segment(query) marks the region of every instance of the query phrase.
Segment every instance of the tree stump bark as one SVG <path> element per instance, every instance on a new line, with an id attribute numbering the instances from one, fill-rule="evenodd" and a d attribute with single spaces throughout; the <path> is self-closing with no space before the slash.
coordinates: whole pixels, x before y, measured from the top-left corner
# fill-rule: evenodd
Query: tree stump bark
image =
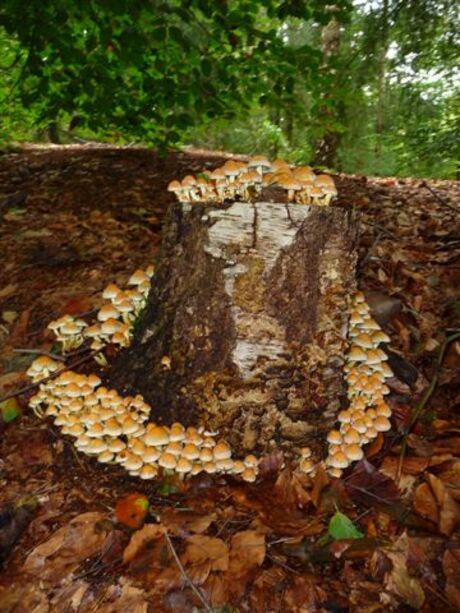
<path id="1" fill-rule="evenodd" d="M 160 258 L 145 312 L 136 326 L 132 346 L 120 354 L 110 373 L 111 383 L 123 393 L 141 393 L 152 406 L 152 420 L 166 425 L 178 420 L 185 425 L 204 425 L 207 429 L 216 430 L 231 443 L 236 455 L 249 452 L 265 453 L 278 446 L 286 450 L 309 445 L 323 456 L 326 434 L 333 424 L 345 392 L 342 368 L 344 363 L 350 296 L 355 290 L 356 245 L 357 231 L 349 212 L 338 208 L 264 202 L 250 203 L 237 202 L 224 206 L 178 203 L 172 205 L 165 220 Z"/>

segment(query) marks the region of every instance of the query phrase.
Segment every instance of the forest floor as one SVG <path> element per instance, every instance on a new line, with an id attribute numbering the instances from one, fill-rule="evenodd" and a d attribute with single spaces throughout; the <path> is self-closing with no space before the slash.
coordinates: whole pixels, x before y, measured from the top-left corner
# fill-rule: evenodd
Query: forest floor
<path id="1" fill-rule="evenodd" d="M 314 479 L 277 469 L 255 484 L 242 484 L 229 478 L 194 477 L 189 483 L 144 481 L 129 477 L 118 467 L 103 465 L 75 452 L 69 438 L 27 409 L 28 394 L 19 395 L 20 418 L 0 426 L 0 559 L 4 558 L 0 587 L 0 612 L 188 612 L 193 610 L 271 612 L 304 611 L 459 611 L 460 607 L 460 345 L 454 334 L 460 330 L 460 183 L 336 175 L 340 206 L 353 208 L 360 219 L 359 285 L 392 341 L 394 378 L 390 381 L 393 431 L 366 449 L 366 460 L 348 469 L 341 480 L 329 480 L 321 474 Z M 88 314 L 101 305 L 100 291 L 111 281 L 124 285 L 134 269 L 147 266 L 158 253 L 163 213 L 172 198 L 165 189 L 170 180 L 220 165 L 225 156 L 205 151 L 174 152 L 162 159 L 146 149 L 97 146 L 31 147 L 0 157 L 0 397 L 28 384 L 25 371 L 38 352 L 52 350 L 53 340 L 45 326 L 63 313 Z M 327 535 L 330 519 L 338 509 L 362 532 L 363 538 L 335 540 Z M 121 510 L 132 493 L 148 497 L 150 506 L 145 519 L 137 508 L 138 530 L 125 524 Z M 414 410 L 420 418 L 408 433 Z"/>

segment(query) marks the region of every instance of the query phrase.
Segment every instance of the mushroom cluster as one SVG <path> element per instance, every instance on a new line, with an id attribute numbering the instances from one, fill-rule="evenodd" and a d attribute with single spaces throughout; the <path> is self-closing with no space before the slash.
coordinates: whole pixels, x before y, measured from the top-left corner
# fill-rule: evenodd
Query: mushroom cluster
<path id="1" fill-rule="evenodd" d="M 242 460 L 232 459 L 232 449 L 225 440 L 216 440 L 217 432 L 210 432 L 202 428 L 185 427 L 177 422 L 168 427 L 152 423 L 146 424 L 152 409 L 140 395 L 121 397 L 116 390 L 110 390 L 101 385 L 101 379 L 95 374 L 86 375 L 66 370 L 40 385 L 38 391 L 29 401 L 29 405 L 37 415 L 53 417 L 55 425 L 61 428 L 63 434 L 73 437 L 76 449 L 95 458 L 101 463 L 118 463 L 132 475 L 145 479 L 153 479 L 161 473 L 174 472 L 183 477 L 196 475 L 201 472 L 239 475 L 244 481 L 255 482 L 258 472 L 258 459 L 250 454 Z M 36 382 L 58 370 L 60 364 L 48 358 L 40 357 L 32 363 L 28 373 Z"/>
<path id="2" fill-rule="evenodd" d="M 353 296 L 349 324 L 349 337 L 350 345 L 346 363 L 344 367 L 348 390 L 349 407 L 338 414 L 339 427 L 330 431 L 327 436 L 328 454 L 325 462 L 313 460 L 311 450 L 307 447 L 300 449 L 298 461 L 299 469 L 306 474 L 314 473 L 319 464 L 325 466 L 331 476 L 340 477 L 345 468 L 364 457 L 363 446 L 375 439 L 379 433 L 391 430 L 390 416 L 392 411 L 384 398 L 390 391 L 384 380 L 394 375 L 387 362 L 387 355 L 379 346 L 383 343 L 389 343 L 390 339 L 371 316 L 369 307 L 362 292 L 358 292 Z"/>
<path id="3" fill-rule="evenodd" d="M 91 349 L 98 351 L 109 343 L 123 347 L 129 346 L 132 336 L 132 329 L 134 321 L 144 307 L 150 287 L 150 280 L 154 272 L 153 266 L 149 266 L 144 270 L 138 269 L 133 273 L 128 281 L 128 288 L 124 290 L 113 283 L 109 284 L 103 291 L 102 296 L 108 302 L 102 306 L 97 315 L 97 322 L 89 326 L 83 319 L 75 319 L 69 314 L 49 323 L 48 328 L 53 331 L 57 339 L 62 345 L 62 352 L 66 353 L 79 347 L 87 340 L 89 340 Z M 95 359 L 102 365 L 107 365 L 103 353 L 97 353 Z"/>
<path id="4" fill-rule="evenodd" d="M 349 334 L 350 346 L 345 367 L 345 373 L 348 389 L 349 408 L 338 413 L 339 428 L 329 432 L 327 438 L 329 454 L 325 462 L 332 476 L 340 476 L 341 472 L 353 462 L 364 458 L 362 447 L 376 438 L 379 432 L 388 432 L 391 428 L 390 418 L 391 410 L 384 397 L 390 392 L 385 380 L 393 375 L 387 361 L 387 354 L 380 348 L 380 344 L 390 342 L 390 338 L 383 332 L 379 325 L 371 316 L 369 307 L 362 292 L 357 292 L 353 297 L 349 323 Z"/>
<path id="5" fill-rule="evenodd" d="M 338 195 L 332 178 L 325 174 L 316 175 L 310 166 L 291 166 L 283 160 L 276 160 L 272 162 L 263 156 L 254 156 L 246 163 L 234 160 L 229 160 L 222 166 L 210 172 L 206 171 L 196 177 L 188 175 L 181 181 L 176 180 L 169 182 L 168 191 L 174 193 L 180 202 L 217 202 L 222 203 L 227 200 L 240 199 L 244 201 L 254 201 L 260 196 L 262 189 L 268 187 L 278 187 L 287 191 L 287 201 L 309 205 L 328 206 L 333 198 Z"/>

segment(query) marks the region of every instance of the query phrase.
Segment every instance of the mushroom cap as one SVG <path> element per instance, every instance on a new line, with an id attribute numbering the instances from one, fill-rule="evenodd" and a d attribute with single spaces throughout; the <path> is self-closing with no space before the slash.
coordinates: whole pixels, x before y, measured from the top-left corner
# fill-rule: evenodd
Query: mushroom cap
<path id="1" fill-rule="evenodd" d="M 343 452 L 347 458 L 351 461 L 357 461 L 361 460 L 364 456 L 363 450 L 357 443 L 352 444 L 344 445 Z"/>
<path id="2" fill-rule="evenodd" d="M 242 479 L 247 482 L 255 482 L 257 477 L 257 473 L 255 469 L 247 467 L 241 474 Z"/>
<path id="3" fill-rule="evenodd" d="M 333 445 L 340 445 L 342 442 L 342 437 L 341 433 L 337 430 L 332 430 L 328 433 L 327 438 L 327 442 Z"/>
<path id="4" fill-rule="evenodd" d="M 127 444 L 120 439 L 118 438 L 108 439 L 107 444 L 108 450 L 114 453 L 118 453 L 125 449 Z"/>
<path id="5" fill-rule="evenodd" d="M 340 411 L 337 417 L 338 421 L 343 424 L 352 422 L 351 421 L 351 412 L 348 410 L 344 410 Z"/>
<path id="6" fill-rule="evenodd" d="M 106 450 L 100 453 L 97 458 L 97 461 L 103 463 L 108 463 L 113 461 L 114 457 L 114 453 L 107 449 Z"/>
<path id="7" fill-rule="evenodd" d="M 232 470 L 233 474 L 239 474 L 243 473 L 246 468 L 247 468 L 241 460 L 235 460 L 233 464 L 233 468 Z"/>
<path id="8" fill-rule="evenodd" d="M 107 443 L 102 439 L 94 438 L 89 441 L 90 442 L 86 445 L 81 449 L 87 454 L 96 455 L 101 453 L 107 449 Z"/>
<path id="9" fill-rule="evenodd" d="M 315 464 L 311 459 L 307 458 L 303 458 L 300 463 L 299 467 L 301 471 L 307 474 L 314 472 L 315 468 Z"/>
<path id="10" fill-rule="evenodd" d="M 191 188 L 189 187 L 194 187 L 196 184 L 196 179 L 195 177 L 191 175 L 188 175 L 182 180 L 181 185 L 182 187 Z"/>
<path id="11" fill-rule="evenodd" d="M 311 448 L 309 447 L 304 447 L 300 449 L 300 453 L 301 457 L 306 459 L 311 457 L 312 453 Z"/>
<path id="12" fill-rule="evenodd" d="M 177 180 L 173 180 L 168 184 L 167 189 L 167 191 L 174 192 L 181 190 L 182 187 L 181 186 L 180 182 Z"/>
<path id="13" fill-rule="evenodd" d="M 199 458 L 200 456 L 200 450 L 195 444 L 191 443 L 186 443 L 183 448 L 181 453 L 182 457 L 183 457 L 189 460 L 195 460 Z"/>
<path id="14" fill-rule="evenodd" d="M 289 190 L 300 190 L 302 187 L 299 181 L 295 177 L 287 175 L 284 175 L 277 178 L 277 182 L 278 186 L 284 189 Z"/>
<path id="15" fill-rule="evenodd" d="M 240 174 L 241 170 L 241 166 L 236 162 L 232 160 L 228 160 L 223 166 L 222 168 L 226 176 L 236 176 Z"/>
<path id="16" fill-rule="evenodd" d="M 245 457 L 243 461 L 246 467 L 251 467 L 253 468 L 258 466 L 258 460 L 254 455 L 250 454 Z"/>
<path id="17" fill-rule="evenodd" d="M 219 441 L 213 449 L 213 454 L 214 460 L 222 460 L 231 458 L 231 454 L 232 454 L 230 446 L 224 441 Z"/>
<path id="18" fill-rule="evenodd" d="M 368 333 L 361 333 L 354 337 L 353 342 L 354 344 L 365 349 L 370 349 L 375 348 L 376 344 Z"/>
<path id="19" fill-rule="evenodd" d="M 378 415 L 373 422 L 373 426 L 377 432 L 385 432 L 391 430 L 391 424 L 388 418 L 381 415 Z"/>
<path id="20" fill-rule="evenodd" d="M 100 327 L 100 331 L 103 335 L 107 335 L 109 336 L 119 332 L 122 326 L 122 322 L 114 318 L 110 318 L 102 322 Z"/>
<path id="21" fill-rule="evenodd" d="M 157 467 L 150 464 L 144 464 L 141 469 L 139 473 L 139 477 L 144 480 L 151 479 L 155 478 L 158 474 L 158 470 Z"/>
<path id="22" fill-rule="evenodd" d="M 118 319 L 120 315 L 119 311 L 111 304 L 107 304 L 102 306 L 97 315 L 97 319 L 102 322 L 103 322 L 109 319 Z"/>
<path id="23" fill-rule="evenodd" d="M 209 448 L 202 448 L 200 452 L 200 460 L 203 464 L 208 462 L 212 462 L 213 460 L 213 454 L 211 449 Z"/>
<path id="24" fill-rule="evenodd" d="M 347 468 L 350 463 L 349 459 L 347 457 L 343 451 L 339 451 L 333 455 L 330 460 L 330 465 L 334 468 L 338 468 L 340 469 Z"/>
<path id="25" fill-rule="evenodd" d="M 116 297 L 119 292 L 121 291 L 119 287 L 116 284 L 112 283 L 108 285 L 105 288 L 102 293 L 102 298 L 104 299 L 108 299 L 110 300 Z"/>
<path id="26" fill-rule="evenodd" d="M 168 453 L 170 453 L 175 456 L 181 456 L 183 452 L 183 448 L 181 443 L 177 441 L 171 441 L 171 439 L 169 443 L 167 446 L 164 451 Z"/>
<path id="27" fill-rule="evenodd" d="M 159 458 L 161 454 L 161 450 L 159 448 L 150 446 L 146 446 L 143 456 L 144 461 L 147 462 L 156 462 Z"/>
<path id="28" fill-rule="evenodd" d="M 144 437 L 144 440 L 147 445 L 154 446 L 160 446 L 167 445 L 170 440 L 169 432 L 166 427 L 152 424 L 148 424 Z"/>
<path id="29" fill-rule="evenodd" d="M 118 456 L 119 459 L 122 454 L 126 457 L 123 462 L 123 466 L 126 470 L 131 471 L 140 470 L 143 465 L 143 461 L 140 457 L 133 453 L 129 452 L 121 452 Z"/>
<path id="30" fill-rule="evenodd" d="M 332 467 L 328 469 L 328 473 L 331 477 L 339 479 L 342 475 L 343 471 L 341 469 L 333 467 Z"/>
<path id="31" fill-rule="evenodd" d="M 190 473 L 192 470 L 193 466 L 191 462 L 188 459 L 184 458 L 180 458 L 177 463 L 175 469 L 177 473 L 183 474 Z"/>
<path id="32" fill-rule="evenodd" d="M 123 430 L 123 434 L 125 435 L 134 434 L 138 432 L 139 430 L 139 425 L 132 417 L 128 416 L 122 420 L 122 421 L 121 425 Z"/>
<path id="33" fill-rule="evenodd" d="M 361 436 L 359 432 L 353 428 L 350 428 L 343 436 L 344 443 L 348 444 L 346 445 L 353 444 L 359 444 L 361 440 Z"/>
<path id="34" fill-rule="evenodd" d="M 368 360 L 368 356 L 365 351 L 361 348 L 360 347 L 352 346 L 347 356 L 349 360 L 354 362 L 357 361 L 363 362 Z"/>
<path id="35" fill-rule="evenodd" d="M 206 473 L 211 474 L 213 474 L 217 472 L 217 467 L 215 462 L 213 460 L 212 462 L 208 462 L 203 465 L 203 469 Z"/>
<path id="36" fill-rule="evenodd" d="M 179 422 L 174 422 L 169 430 L 169 440 L 173 442 L 182 441 L 184 440 L 185 436 L 185 430 L 184 426 L 180 423 Z"/>
<path id="37" fill-rule="evenodd" d="M 248 161 L 247 166 L 249 168 L 262 168 L 263 171 L 268 171 L 272 169 L 272 165 L 270 161 L 264 156 L 260 155 L 255 155 L 257 156 L 252 156 L 250 160 Z"/>
<path id="38" fill-rule="evenodd" d="M 171 470 L 175 468 L 177 463 L 176 457 L 169 453 L 163 452 L 160 457 L 158 461 L 158 464 L 164 468 L 169 469 Z"/>

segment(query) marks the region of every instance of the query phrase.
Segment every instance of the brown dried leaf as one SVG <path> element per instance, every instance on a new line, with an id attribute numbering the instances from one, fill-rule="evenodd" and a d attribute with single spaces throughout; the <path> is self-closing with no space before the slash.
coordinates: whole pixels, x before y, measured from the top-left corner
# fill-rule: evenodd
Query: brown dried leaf
<path id="1" fill-rule="evenodd" d="M 454 548 L 452 549 L 447 549 L 444 554 L 442 562 L 444 574 L 446 578 L 446 587 L 445 589 L 447 597 L 454 607 L 458 608 L 460 611 L 460 548 Z"/>
<path id="2" fill-rule="evenodd" d="M 143 549 L 146 544 L 163 536 L 165 532 L 164 526 L 160 524 L 145 524 L 141 529 L 136 531 L 132 536 L 128 545 L 124 551 L 123 556 L 123 561 L 126 563 L 132 560 L 137 555 L 139 551 Z"/>
<path id="3" fill-rule="evenodd" d="M 386 586 L 387 590 L 396 594 L 408 605 L 417 610 L 421 608 L 425 601 L 425 595 L 421 585 L 418 579 L 409 575 L 407 568 L 407 562 L 410 542 L 407 533 L 403 533 L 394 544 L 391 551 L 386 552 L 393 564 L 393 570 L 387 575 L 386 582 Z"/>
<path id="4" fill-rule="evenodd" d="M 437 502 L 430 487 L 427 483 L 423 483 L 416 488 L 414 496 L 414 510 L 420 515 L 437 525 L 439 521 L 439 512 Z"/>
<path id="5" fill-rule="evenodd" d="M 265 558 L 266 549 L 265 546 L 265 536 L 253 530 L 246 530 L 233 535 L 230 545 L 230 557 L 229 572 L 235 576 L 244 576 L 257 566 L 261 566 Z"/>
<path id="6" fill-rule="evenodd" d="M 103 514 L 95 512 L 88 512 L 74 518 L 67 524 L 61 528 L 49 539 L 34 549 L 28 556 L 23 566 L 24 572 L 39 576 L 41 580 L 57 583 L 77 569 L 83 560 L 94 555 L 102 550 L 107 537 L 107 532 L 102 529 L 98 529 L 97 524 L 104 519 Z"/>
<path id="7" fill-rule="evenodd" d="M 456 527 L 460 524 L 460 506 L 452 497 L 447 490 L 442 481 L 430 473 L 428 473 L 427 478 L 429 484 L 432 490 L 439 508 L 439 529 L 441 533 L 447 536 L 451 535 Z"/>
<path id="8" fill-rule="evenodd" d="M 189 576 L 194 584 L 201 585 L 205 582 L 211 571 L 226 571 L 229 566 L 229 553 L 228 548 L 224 541 L 218 538 L 200 535 L 194 535 L 186 539 L 186 547 L 185 551 L 180 557 L 182 563 L 186 569 Z"/>

